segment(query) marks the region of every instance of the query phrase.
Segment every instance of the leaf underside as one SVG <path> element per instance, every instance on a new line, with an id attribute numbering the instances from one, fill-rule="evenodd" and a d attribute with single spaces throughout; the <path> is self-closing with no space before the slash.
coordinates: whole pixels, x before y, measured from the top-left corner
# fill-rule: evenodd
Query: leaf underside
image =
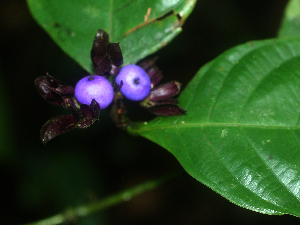
<path id="1" fill-rule="evenodd" d="M 46 0 L 27 0 L 30 11 L 39 24 L 65 52 L 82 66 L 86 70 L 92 74 L 94 71 L 90 57 L 90 52 L 95 34 L 99 28 L 103 29 L 109 34 L 110 42 L 116 43 L 120 42 L 124 60 L 124 64 L 132 64 L 163 47 L 175 37 L 181 30 L 181 26 L 194 7 L 196 0 L 171 0 L 167 1 L 161 0 L 146 0 L 142 1 L 120 0 L 91 0 L 87 2 L 79 0 L 67 0 L 63 1 L 55 0 L 50 1 Z"/>
<path id="2" fill-rule="evenodd" d="M 131 132 L 143 136 L 167 149 L 175 156 L 190 175 L 211 188 L 235 204 L 258 212 L 277 215 L 284 214 L 300 215 L 300 123 L 299 119 L 300 105 L 300 38 L 287 38 L 283 39 L 251 42 L 231 49 L 203 67 L 196 75 L 179 97 L 181 107 L 187 110 L 187 115 L 166 118 L 158 117 L 137 129 L 131 128 Z"/>

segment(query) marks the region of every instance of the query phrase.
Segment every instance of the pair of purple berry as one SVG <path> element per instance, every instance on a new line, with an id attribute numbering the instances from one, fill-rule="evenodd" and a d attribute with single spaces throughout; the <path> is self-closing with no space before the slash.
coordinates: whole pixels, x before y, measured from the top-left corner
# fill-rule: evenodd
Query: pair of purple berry
<path id="1" fill-rule="evenodd" d="M 112 103 L 114 96 L 114 90 L 112 84 L 105 77 L 98 75 L 93 75 L 82 78 L 76 85 L 75 90 L 75 96 L 78 102 L 82 104 L 90 105 L 94 98 L 99 104 L 101 109 L 108 107 Z M 119 73 L 116 77 L 115 82 L 123 96 L 128 99 L 134 101 L 141 101 L 145 99 L 150 93 L 151 89 L 151 82 L 149 77 L 145 71 L 140 67 L 136 65 L 127 65 L 122 68 Z"/>
<path id="2" fill-rule="evenodd" d="M 129 65 L 125 66 L 119 70 L 123 63 L 123 58 L 121 49 L 118 43 L 110 43 L 108 34 L 104 30 L 99 29 L 94 39 L 91 51 L 91 59 L 97 75 L 93 75 L 82 78 L 76 85 L 75 90 L 73 87 L 62 82 L 49 75 L 39 77 L 35 80 L 35 84 L 40 95 L 47 101 L 52 104 L 64 107 L 72 110 L 72 114 L 57 115 L 48 120 L 42 127 L 40 133 L 41 140 L 45 144 L 50 140 L 59 135 L 75 128 L 84 129 L 90 126 L 99 119 L 100 110 L 106 108 L 111 105 L 110 110 L 111 117 L 118 127 L 125 129 L 131 123 L 127 116 L 127 111 L 126 106 L 122 100 L 122 96 L 133 101 L 140 101 L 140 106 L 146 109 L 152 114 L 160 116 L 171 116 L 182 115 L 187 112 L 178 105 L 178 99 L 171 98 L 180 92 L 181 84 L 176 81 L 171 81 L 158 86 L 157 85 L 163 77 L 160 70 L 154 65 L 155 59 L 142 60 L 138 65 Z M 113 86 L 107 77 L 113 78 L 116 76 Z"/>

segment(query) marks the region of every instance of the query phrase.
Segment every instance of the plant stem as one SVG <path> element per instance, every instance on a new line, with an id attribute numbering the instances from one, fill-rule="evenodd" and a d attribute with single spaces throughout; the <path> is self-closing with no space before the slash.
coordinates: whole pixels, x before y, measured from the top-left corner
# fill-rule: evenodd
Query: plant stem
<path id="1" fill-rule="evenodd" d="M 148 191 L 152 190 L 160 186 L 168 181 L 178 177 L 182 173 L 173 173 L 163 177 L 145 182 L 137 185 L 137 186 L 124 190 L 120 192 L 107 197 L 97 202 L 68 209 L 63 213 L 58 214 L 42 220 L 30 223 L 24 224 L 25 225 L 58 225 L 64 223 L 73 221 L 79 218 L 91 215 L 123 202 L 128 201 L 133 198 Z"/>

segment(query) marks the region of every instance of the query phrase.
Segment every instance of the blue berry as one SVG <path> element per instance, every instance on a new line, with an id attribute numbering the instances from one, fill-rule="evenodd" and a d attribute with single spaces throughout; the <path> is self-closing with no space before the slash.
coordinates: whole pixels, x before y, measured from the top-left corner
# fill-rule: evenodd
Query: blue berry
<path id="1" fill-rule="evenodd" d="M 92 76 L 87 76 L 83 78 L 76 84 L 75 91 L 75 97 L 79 103 L 84 104 L 90 105 L 92 100 L 95 99 L 99 104 L 101 109 L 103 109 L 109 106 L 113 100 L 114 92 L 113 88 L 110 82 L 105 78 L 101 76 L 97 75 L 90 75 Z"/>
<path id="2" fill-rule="evenodd" d="M 122 68 L 116 78 L 115 81 L 120 87 L 120 91 L 123 95 L 125 97 L 130 100 L 135 101 L 140 101 L 146 98 L 149 94 L 151 90 L 151 82 L 149 77 L 145 71 L 140 67 L 136 65 L 127 65 Z"/>

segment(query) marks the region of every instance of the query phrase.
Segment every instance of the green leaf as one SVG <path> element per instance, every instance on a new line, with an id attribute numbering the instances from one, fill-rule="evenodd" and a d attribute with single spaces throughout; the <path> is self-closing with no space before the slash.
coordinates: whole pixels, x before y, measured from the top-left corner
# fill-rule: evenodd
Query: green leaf
<path id="1" fill-rule="evenodd" d="M 90 56 L 90 52 L 95 34 L 99 28 L 107 31 L 110 37 L 110 42 L 119 42 L 123 53 L 124 64 L 136 63 L 137 61 L 158 50 L 172 40 L 181 30 L 182 24 L 191 12 L 197 0 L 146 0 L 142 1 L 122 0 L 92 0 L 88 1 L 76 0 L 66 0 L 62 1 L 58 0 L 27 0 L 31 13 L 36 20 L 62 49 L 85 69 L 92 74 L 93 71 Z M 149 17 L 145 23 L 145 16 L 148 12 Z"/>
<path id="2" fill-rule="evenodd" d="M 295 36 L 299 36 L 300 34 L 300 0 L 290 0 L 286 7 L 284 17 L 281 26 L 279 30 L 279 37 Z"/>
<path id="3" fill-rule="evenodd" d="M 179 161 L 187 172 L 196 179 L 239 206 L 263 213 L 280 215 L 285 213 L 300 216 L 300 116 L 300 38 L 285 38 L 285 39 L 250 42 L 236 47 L 226 52 L 206 65 L 200 70 L 182 93 L 179 98 L 182 107 L 187 110 L 187 115 L 172 117 L 157 117 L 153 121 L 145 123 L 138 128 L 129 128 L 131 132 L 140 135 L 153 141 L 170 151 Z"/>

